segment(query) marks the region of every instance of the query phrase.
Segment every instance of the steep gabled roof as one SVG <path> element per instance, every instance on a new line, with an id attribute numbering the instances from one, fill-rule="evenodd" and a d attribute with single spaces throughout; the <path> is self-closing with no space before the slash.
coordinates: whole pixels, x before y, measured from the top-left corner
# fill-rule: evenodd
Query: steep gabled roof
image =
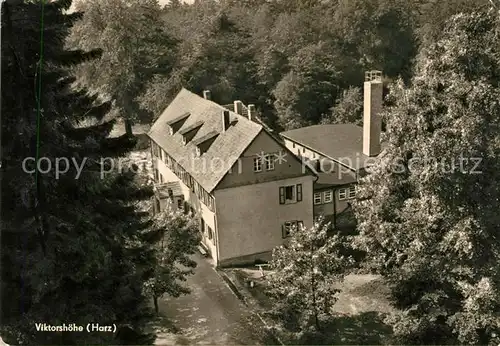
<path id="1" fill-rule="evenodd" d="M 261 125 L 251 121 L 233 112 L 230 112 L 230 127 L 223 133 L 222 113 L 226 108 L 214 102 L 205 99 L 185 89 L 182 89 L 153 125 L 148 135 L 176 161 L 207 191 L 211 192 L 234 164 L 249 145 L 263 129 Z M 182 135 L 178 132 L 201 121 L 203 124 L 193 138 L 187 145 L 182 144 Z M 196 144 L 200 144 L 199 140 L 207 139 L 215 134 L 219 134 L 207 150 L 200 157 L 196 157 Z M 168 124 L 182 120 L 188 112 L 189 115 L 177 133 L 169 134 Z"/>

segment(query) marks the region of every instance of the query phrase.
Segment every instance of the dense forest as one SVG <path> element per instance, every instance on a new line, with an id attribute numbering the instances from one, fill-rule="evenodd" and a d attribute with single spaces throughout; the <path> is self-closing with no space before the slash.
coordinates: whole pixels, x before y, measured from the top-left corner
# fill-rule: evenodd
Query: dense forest
<path id="1" fill-rule="evenodd" d="M 382 70 L 388 82 L 400 78 L 408 84 L 413 74 L 415 61 L 420 49 L 435 41 L 449 17 L 455 13 L 488 10 L 491 6 L 488 0 L 420 1 L 388 0 L 255 0 L 225 1 L 205 0 L 189 5 L 174 1 L 161 10 L 155 1 L 88 0 L 80 3 L 77 8 L 87 13 L 81 22 L 76 24 L 69 42 L 72 47 L 84 49 L 103 48 L 104 52 L 101 60 L 86 65 L 78 71 L 81 83 L 94 89 L 101 91 L 113 99 L 120 114 L 132 121 L 148 122 L 158 116 L 183 86 L 196 93 L 209 88 L 216 102 L 226 104 L 238 99 L 246 103 L 254 103 L 268 124 L 275 129 L 290 129 L 310 124 L 343 122 L 347 119 L 354 122 L 360 118 L 361 87 L 366 70 Z"/>
<path id="2" fill-rule="evenodd" d="M 130 168 L 100 178 L 102 156 L 117 159 L 137 148 L 131 125 L 152 123 L 183 87 L 199 94 L 209 88 L 215 101 L 223 105 L 236 100 L 255 104 L 263 120 L 276 131 L 314 124 L 361 123 L 363 101 L 361 88 L 366 70 L 382 70 L 385 83 L 384 127 L 388 145 L 369 176 L 360 181 L 359 195 L 354 207 L 360 235 L 355 239 L 328 238 L 323 228 L 296 235 L 294 252 L 279 252 L 274 264 L 278 269 L 299 260 L 321 268 L 321 278 L 316 283 L 324 304 L 333 303 L 330 282 L 354 267 L 370 268 L 391 283 L 391 298 L 401 312 L 387 320 L 394 330 L 394 344 L 498 344 L 500 340 L 500 240 L 498 236 L 500 200 L 500 125 L 498 115 L 500 111 L 500 7 L 487 0 L 197 0 L 190 5 L 174 0 L 163 8 L 154 0 L 81 0 L 70 13 L 71 0 L 45 1 L 6 0 L 2 5 L 2 149 L 1 336 L 6 342 L 16 344 L 152 344 L 155 336 L 150 328 L 158 298 L 165 294 L 175 297 L 190 292 L 182 283 L 196 265 L 188 257 L 196 250 L 198 227 L 187 215 L 151 216 L 143 205 L 154 193 L 143 177 Z M 462 155 L 482 158 L 480 175 L 433 172 L 425 162 L 412 171 L 408 168 L 411 157 L 426 156 L 453 159 Z M 282 282 L 290 282 L 303 275 L 315 279 L 317 272 L 282 271 L 275 284 L 279 296 L 302 315 L 311 308 L 309 287 L 297 279 L 293 294 L 282 290 Z M 34 324 L 48 320 L 54 325 L 69 321 L 84 325 L 95 320 L 120 326 L 117 333 L 40 333 Z M 54 165 L 60 157 L 72 157 L 87 168 L 79 173 L 78 166 L 68 165 L 64 174 L 26 174 L 26 157 L 45 158 Z M 361 250 L 369 255 L 356 264 L 338 252 L 348 248 Z M 115 138 L 108 137 L 114 125 L 123 120 L 125 134 Z M 304 318 L 304 326 L 318 325 L 318 310 Z M 303 245 L 317 246 L 321 255 L 313 259 Z M 388 169 L 398 161 L 404 168 L 396 173 Z"/>

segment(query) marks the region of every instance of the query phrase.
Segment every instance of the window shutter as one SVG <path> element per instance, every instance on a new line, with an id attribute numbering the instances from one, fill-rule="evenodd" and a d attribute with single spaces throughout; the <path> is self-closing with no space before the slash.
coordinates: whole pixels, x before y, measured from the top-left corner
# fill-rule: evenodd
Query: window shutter
<path id="1" fill-rule="evenodd" d="M 282 226 L 282 238 L 286 238 L 286 231 L 284 223 Z"/>
<path id="2" fill-rule="evenodd" d="M 302 201 L 302 184 L 297 184 L 297 201 Z"/>
<path id="3" fill-rule="evenodd" d="M 279 190 L 279 203 L 281 204 L 285 204 L 285 187 L 280 187 Z"/>

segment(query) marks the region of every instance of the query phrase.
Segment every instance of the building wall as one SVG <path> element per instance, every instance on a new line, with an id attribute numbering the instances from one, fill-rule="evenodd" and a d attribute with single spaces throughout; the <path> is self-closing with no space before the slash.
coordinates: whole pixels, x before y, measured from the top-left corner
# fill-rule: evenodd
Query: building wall
<path id="1" fill-rule="evenodd" d="M 352 199 L 346 199 L 340 200 L 340 196 L 339 192 L 340 188 L 336 187 L 332 187 L 330 188 L 318 189 L 313 192 L 318 192 L 322 193 L 328 190 L 333 190 L 333 197 L 332 202 L 319 204 L 314 205 L 314 216 L 319 216 L 324 215 L 322 216 L 334 215 L 334 208 L 337 214 L 341 213 L 348 208 L 350 202 L 352 202 Z M 341 188 L 347 188 L 346 186 Z"/>
<path id="2" fill-rule="evenodd" d="M 265 259 L 273 248 L 284 243 L 282 231 L 282 225 L 287 221 L 299 220 L 303 222 L 305 227 L 311 227 L 313 222 L 313 209 L 312 198 L 314 176 L 303 176 L 301 177 L 224 189 L 215 190 L 216 209 L 219 239 L 219 265 L 223 266 L 232 264 L 241 263 L 241 258 L 248 255 L 247 260 L 252 261 L 256 259 Z M 302 184 L 303 201 L 291 204 L 279 204 L 279 186 Z M 258 253 L 262 254 L 258 257 L 248 256 Z"/>
<path id="3" fill-rule="evenodd" d="M 286 148 L 298 156 L 299 159 L 302 163 L 302 158 L 306 158 L 310 160 L 319 160 L 322 162 L 321 167 L 322 170 L 327 173 L 335 174 L 339 177 L 339 181 L 345 178 L 344 180 L 348 180 L 351 178 L 346 175 L 353 173 L 352 170 L 310 149 L 304 147 L 299 144 L 294 142 L 284 138 Z"/>
<path id="4" fill-rule="evenodd" d="M 299 144 L 294 142 L 287 139 L 284 139 L 285 145 L 289 151 L 290 150 L 293 153 L 299 157 L 305 157 L 313 160 L 317 159 L 321 157 L 315 152 L 309 149 L 304 147 Z"/>
<path id="5" fill-rule="evenodd" d="M 349 171 L 348 168 L 342 166 L 337 162 L 335 162 L 326 157 L 287 139 L 284 139 L 286 148 L 299 156 L 313 160 L 323 160 L 322 169 L 324 169 L 326 173 L 334 174 L 339 178 L 337 184 L 342 184 L 342 180 L 349 180 L 352 178 L 343 172 Z M 314 192 L 320 192 L 322 193 L 327 190 L 334 190 L 334 200 L 331 202 L 314 205 L 314 216 L 326 215 L 325 216 L 334 214 L 334 207 L 337 214 L 343 212 L 348 207 L 348 203 L 353 201 L 349 199 L 340 200 L 339 195 L 339 188 L 348 188 L 348 186 L 333 186 L 329 188 L 315 188 Z"/>
<path id="6" fill-rule="evenodd" d="M 181 179 L 172 172 L 161 159 L 153 156 L 152 158 L 153 164 L 153 168 L 157 169 L 162 176 L 163 182 L 179 181 L 185 201 L 193 208 L 198 216 L 203 219 L 204 223 L 212 229 L 214 235 L 213 239 L 209 239 L 207 232 L 204 231 L 202 241 L 209 251 L 213 259 L 217 262 L 217 249 L 216 245 L 217 241 L 217 235 L 215 213 L 210 210 L 202 203 L 191 189 L 183 183 Z"/>
<path id="7" fill-rule="evenodd" d="M 238 186 L 261 183 L 282 179 L 293 178 L 311 174 L 304 169 L 301 160 L 286 152 L 284 147 L 264 131 L 262 131 L 249 146 L 238 160 L 233 166 L 231 170 L 222 180 L 216 188 L 221 189 Z M 284 162 L 275 161 L 274 170 L 267 170 L 264 163 L 261 172 L 254 172 L 254 158 L 263 152 L 277 154 L 281 152 L 284 156 Z"/>

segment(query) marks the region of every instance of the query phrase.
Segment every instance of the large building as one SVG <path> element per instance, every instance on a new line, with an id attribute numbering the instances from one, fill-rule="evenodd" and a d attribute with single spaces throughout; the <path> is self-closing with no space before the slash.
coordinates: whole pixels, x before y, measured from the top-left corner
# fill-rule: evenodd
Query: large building
<path id="1" fill-rule="evenodd" d="M 314 185 L 314 215 L 339 215 L 350 208 L 350 201 L 356 196 L 356 183 L 358 178 L 364 175 L 367 169 L 381 151 L 381 125 L 380 112 L 382 108 L 383 94 L 383 85 L 380 71 L 371 71 L 366 73 L 364 87 L 363 127 L 351 124 L 317 125 L 305 127 L 284 132 L 280 134 L 284 141 L 287 148 L 304 161 L 319 176 Z"/>
<path id="2" fill-rule="evenodd" d="M 218 267 L 269 260 L 273 248 L 284 243 L 294 226 L 310 227 L 317 216 L 330 216 L 336 226 L 337 216 L 349 210 L 350 203 L 356 194 L 356 182 L 381 150 L 381 122 L 379 114 L 382 106 L 382 81 L 380 71 L 367 72 L 364 88 L 364 112 L 363 127 L 349 124 L 311 126 L 284 132 L 277 137 L 267 129 L 258 118 L 253 105 L 244 106 L 240 100 L 228 105 L 220 105 L 212 101 L 209 90 L 202 97 L 183 89 L 153 125 L 149 133 L 151 143 L 156 185 L 155 210 L 163 210 L 168 203 L 172 208 L 191 213 L 200 220 L 203 243 Z"/>
<path id="3" fill-rule="evenodd" d="M 175 208 L 190 212 L 200 220 L 203 243 L 219 267 L 269 259 L 272 249 L 285 241 L 294 225 L 313 226 L 313 186 L 316 176 L 259 122 L 255 120 L 255 108 L 251 105 L 245 107 L 240 100 L 229 106 L 223 106 L 211 101 L 210 92 L 205 90 L 203 98 L 183 88 L 155 123 L 149 133 L 151 143 L 157 191 L 156 209 L 162 209 L 165 203 L 169 203 Z"/>

